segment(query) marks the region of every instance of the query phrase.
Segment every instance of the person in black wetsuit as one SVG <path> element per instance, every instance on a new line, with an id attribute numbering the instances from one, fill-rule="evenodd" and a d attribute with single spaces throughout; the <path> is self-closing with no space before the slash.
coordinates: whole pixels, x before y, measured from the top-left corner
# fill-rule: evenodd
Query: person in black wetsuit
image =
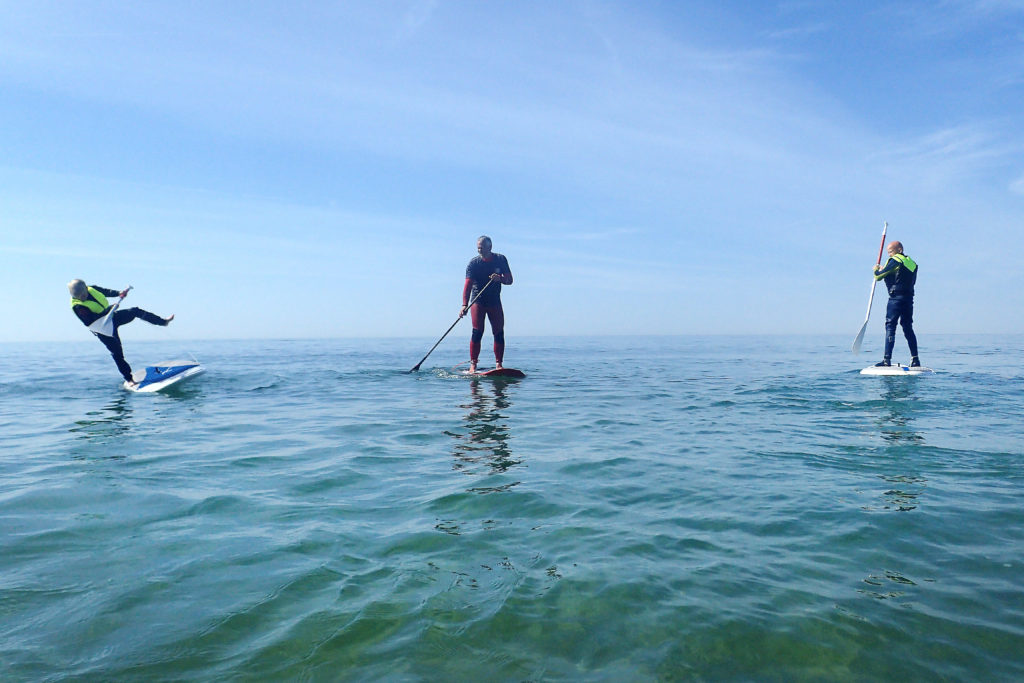
<path id="1" fill-rule="evenodd" d="M 496 368 L 502 368 L 504 345 L 504 318 L 500 295 L 501 286 L 513 284 L 513 278 L 506 256 L 492 252 L 492 240 L 487 236 L 480 236 L 477 241 L 478 256 L 472 259 L 467 266 L 460 312 L 460 317 L 465 315 L 470 301 L 482 290 L 489 280 L 493 281 L 476 301 L 471 308 L 472 333 L 470 347 L 470 372 L 476 372 L 484 329 L 484 318 L 489 319 L 494 340 L 493 346 L 496 363 Z"/>
<path id="2" fill-rule="evenodd" d="M 875 266 L 875 280 L 885 280 L 889 295 L 885 324 L 886 334 L 883 358 L 875 367 L 886 367 L 891 365 L 891 359 L 894 346 L 897 325 L 901 325 L 912 357 L 910 367 L 917 367 L 921 365 L 919 360 L 917 339 L 912 326 L 914 289 L 918 272 L 918 265 L 908 256 L 904 254 L 903 245 L 898 241 L 892 241 L 887 248 L 889 258 L 884 267 Z"/>
<path id="3" fill-rule="evenodd" d="M 118 291 L 96 286 L 88 286 L 83 280 L 75 279 L 68 283 L 68 288 L 71 295 L 72 310 L 87 328 L 105 315 L 112 308 L 106 297 L 126 297 L 128 289 Z M 166 319 L 139 308 L 116 310 L 112 316 L 112 325 L 108 330 L 113 334 L 106 334 L 95 330 L 91 330 L 110 352 L 121 374 L 128 383 L 134 385 L 131 368 L 125 359 L 118 330 L 120 326 L 128 323 L 137 318 L 158 326 L 167 326 L 174 318 L 173 314 Z"/>

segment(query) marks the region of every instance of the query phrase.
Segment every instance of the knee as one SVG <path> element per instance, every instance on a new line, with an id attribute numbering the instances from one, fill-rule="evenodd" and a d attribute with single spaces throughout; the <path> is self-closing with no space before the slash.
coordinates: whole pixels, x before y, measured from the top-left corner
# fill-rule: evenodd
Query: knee
<path id="1" fill-rule="evenodd" d="M 478 329 L 474 328 L 472 331 L 471 340 L 475 343 L 481 342 L 484 333 L 483 329 Z"/>

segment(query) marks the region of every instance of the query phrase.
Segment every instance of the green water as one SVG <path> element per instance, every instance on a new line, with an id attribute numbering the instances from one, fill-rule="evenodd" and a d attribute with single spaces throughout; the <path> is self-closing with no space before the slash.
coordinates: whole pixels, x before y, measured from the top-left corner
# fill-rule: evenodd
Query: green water
<path id="1" fill-rule="evenodd" d="M 372 340 L 126 344 L 134 364 L 194 353 L 209 370 L 170 395 L 127 394 L 100 345 L 0 345 L 0 679 L 7 680 L 1012 680 L 1024 678 L 1024 454 L 1019 426 L 1024 409 L 1024 338 L 921 338 L 926 363 L 940 371 L 933 377 L 861 377 L 856 371 L 873 358 L 851 356 L 846 337 L 510 339 L 506 364 L 527 372 L 524 381 L 476 381 L 446 371 L 464 358 L 462 343 L 442 346 L 415 375 L 406 373 L 434 340 Z"/>

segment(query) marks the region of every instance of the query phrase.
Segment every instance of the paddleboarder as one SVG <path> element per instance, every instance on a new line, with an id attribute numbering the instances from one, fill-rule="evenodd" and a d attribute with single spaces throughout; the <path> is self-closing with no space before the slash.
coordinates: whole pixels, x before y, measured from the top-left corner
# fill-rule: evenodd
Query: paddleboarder
<path id="1" fill-rule="evenodd" d="M 504 348 L 504 318 L 500 295 L 501 286 L 513 284 L 513 277 L 505 256 L 492 251 L 492 239 L 486 235 L 478 238 L 477 243 L 478 256 L 474 257 L 467 266 L 461 306 L 459 315 L 460 319 L 466 314 L 470 302 L 480 293 L 470 309 L 471 314 L 472 332 L 470 346 L 470 372 L 476 372 L 484 330 L 485 317 L 489 320 L 493 337 L 493 347 L 497 369 L 502 367 Z"/>
<path id="2" fill-rule="evenodd" d="M 918 265 L 910 257 L 905 255 L 903 245 L 898 241 L 889 242 L 887 249 L 889 258 L 884 267 L 874 265 L 875 281 L 884 280 L 889 294 L 885 323 L 886 335 L 883 359 L 875 367 L 887 367 L 891 365 L 891 359 L 894 346 L 897 325 L 902 326 L 912 358 L 909 367 L 920 367 L 917 339 L 912 326 L 914 289 L 918 272 Z"/>
<path id="3" fill-rule="evenodd" d="M 107 297 L 126 297 L 130 288 L 119 291 L 96 286 L 89 286 L 80 279 L 75 279 L 68 283 L 72 309 L 81 322 L 93 332 L 109 351 L 126 382 L 130 385 L 134 385 L 131 368 L 125 359 L 118 330 L 120 326 L 129 323 L 138 318 L 157 326 L 166 326 L 174 319 L 174 315 L 164 318 L 139 308 L 115 310 L 107 325 L 102 326 L 98 332 L 94 324 L 108 314 L 113 306 L 108 302 Z"/>

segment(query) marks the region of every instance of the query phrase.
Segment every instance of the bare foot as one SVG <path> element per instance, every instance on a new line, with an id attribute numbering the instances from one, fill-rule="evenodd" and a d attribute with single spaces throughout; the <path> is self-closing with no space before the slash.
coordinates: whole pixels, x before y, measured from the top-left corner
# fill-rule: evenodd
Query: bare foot
<path id="1" fill-rule="evenodd" d="M 170 316 L 165 319 L 165 325 L 169 324 L 174 319 L 175 315 L 173 314 L 170 315 Z"/>
<path id="2" fill-rule="evenodd" d="M 469 373 L 472 374 L 477 372 L 477 364 L 471 362 L 469 366 Z"/>
<path id="3" fill-rule="evenodd" d="M 496 369 L 503 369 L 503 366 L 501 362 L 496 362 Z"/>

